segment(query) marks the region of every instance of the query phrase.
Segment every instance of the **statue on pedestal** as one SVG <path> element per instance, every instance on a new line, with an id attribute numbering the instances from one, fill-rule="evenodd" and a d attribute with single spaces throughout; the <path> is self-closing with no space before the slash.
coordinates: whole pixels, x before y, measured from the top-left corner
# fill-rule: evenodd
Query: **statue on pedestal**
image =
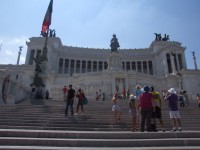
<path id="1" fill-rule="evenodd" d="M 155 36 L 155 41 L 170 41 L 169 36 L 169 35 L 164 34 L 164 35 L 163 39 L 161 35 L 162 34 L 154 33 L 156 37 Z"/>
<path id="2" fill-rule="evenodd" d="M 115 33 L 114 35 L 113 33 L 113 38 L 111 40 L 111 45 L 110 43 L 111 51 L 112 52 L 116 52 L 117 50 L 120 46 L 118 42 L 118 40 Z"/>
<path id="3" fill-rule="evenodd" d="M 45 86 L 43 82 L 41 77 L 39 77 L 39 73 L 41 73 L 42 72 L 41 65 L 44 60 L 41 55 L 37 58 L 33 58 L 35 62 L 36 65 L 35 70 L 36 73 L 35 74 L 33 82 L 30 86 L 34 86 L 35 85 L 37 87 L 44 87 Z"/>

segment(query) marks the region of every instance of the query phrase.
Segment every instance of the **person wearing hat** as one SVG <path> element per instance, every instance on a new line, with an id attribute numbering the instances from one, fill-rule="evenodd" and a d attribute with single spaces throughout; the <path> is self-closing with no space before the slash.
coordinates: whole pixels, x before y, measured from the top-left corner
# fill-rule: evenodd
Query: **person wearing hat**
<path id="1" fill-rule="evenodd" d="M 132 132 L 135 132 L 136 130 L 136 117 L 137 113 L 136 108 L 136 95 L 135 97 L 132 93 L 132 95 L 130 95 L 129 102 L 129 114 L 131 118 L 132 124 Z"/>
<path id="2" fill-rule="evenodd" d="M 151 118 L 153 110 L 154 106 L 153 108 L 152 94 L 150 93 L 150 89 L 147 85 L 143 87 L 144 92 L 142 94 L 139 98 L 139 105 L 141 113 L 140 126 L 140 131 L 143 132 L 144 132 L 145 128 L 145 122 L 146 124 L 146 128 L 147 132 L 151 132 L 152 131 L 151 128 Z"/>
<path id="3" fill-rule="evenodd" d="M 178 130 L 181 131 L 182 131 L 181 125 L 180 114 L 178 108 L 178 95 L 177 97 L 176 92 L 174 88 L 170 88 L 168 91 L 169 93 L 166 98 L 166 99 L 168 102 L 169 108 L 169 112 L 170 118 L 172 122 L 173 129 L 170 131 L 176 131 L 177 129 L 177 122 L 178 124 Z"/>

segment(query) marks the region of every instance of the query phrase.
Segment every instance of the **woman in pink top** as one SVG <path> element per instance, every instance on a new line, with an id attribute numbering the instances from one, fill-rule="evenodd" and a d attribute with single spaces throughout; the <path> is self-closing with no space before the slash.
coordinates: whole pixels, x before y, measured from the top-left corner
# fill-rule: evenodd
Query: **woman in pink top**
<path id="1" fill-rule="evenodd" d="M 143 89 L 144 89 L 144 93 L 142 93 L 142 94 L 139 98 L 139 104 L 141 112 L 140 127 L 140 131 L 143 132 L 144 132 L 145 128 L 145 121 L 146 123 L 146 131 L 149 132 L 151 131 L 151 119 L 153 108 L 152 98 L 152 94 L 150 93 L 148 92 L 150 92 L 150 88 L 148 86 L 144 86 Z"/>

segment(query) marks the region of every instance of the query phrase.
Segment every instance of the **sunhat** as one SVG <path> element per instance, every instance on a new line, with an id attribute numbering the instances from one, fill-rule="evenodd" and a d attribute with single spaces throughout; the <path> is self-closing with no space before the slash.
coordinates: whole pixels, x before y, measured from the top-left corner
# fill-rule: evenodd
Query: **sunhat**
<path id="1" fill-rule="evenodd" d="M 167 91 L 173 94 L 176 94 L 176 92 L 174 88 L 171 88 Z"/>

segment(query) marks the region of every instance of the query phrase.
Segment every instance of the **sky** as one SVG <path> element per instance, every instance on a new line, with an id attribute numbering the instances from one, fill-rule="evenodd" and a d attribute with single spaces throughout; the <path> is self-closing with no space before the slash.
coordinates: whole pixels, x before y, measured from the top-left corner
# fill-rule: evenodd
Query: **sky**
<path id="1" fill-rule="evenodd" d="M 185 55 L 188 69 L 194 69 L 194 63 L 192 55 L 192 51 L 195 51 L 198 69 L 200 66 L 200 0 L 54 0 L 53 6 L 52 21 L 50 28 L 56 30 L 56 36 L 61 39 L 63 45 L 79 47 L 98 48 L 103 48 L 110 49 L 110 41 L 113 34 L 116 34 L 120 45 L 120 49 L 148 48 L 155 38 L 154 33 L 168 34 L 171 41 L 177 41 L 181 43 L 183 47 L 186 47 Z M 39 37 L 44 17 L 50 0 L 0 0 L 0 64 L 16 64 L 20 45 L 23 47 L 20 59 L 20 64 L 24 64 L 27 50 L 26 42 L 32 37 Z"/>

